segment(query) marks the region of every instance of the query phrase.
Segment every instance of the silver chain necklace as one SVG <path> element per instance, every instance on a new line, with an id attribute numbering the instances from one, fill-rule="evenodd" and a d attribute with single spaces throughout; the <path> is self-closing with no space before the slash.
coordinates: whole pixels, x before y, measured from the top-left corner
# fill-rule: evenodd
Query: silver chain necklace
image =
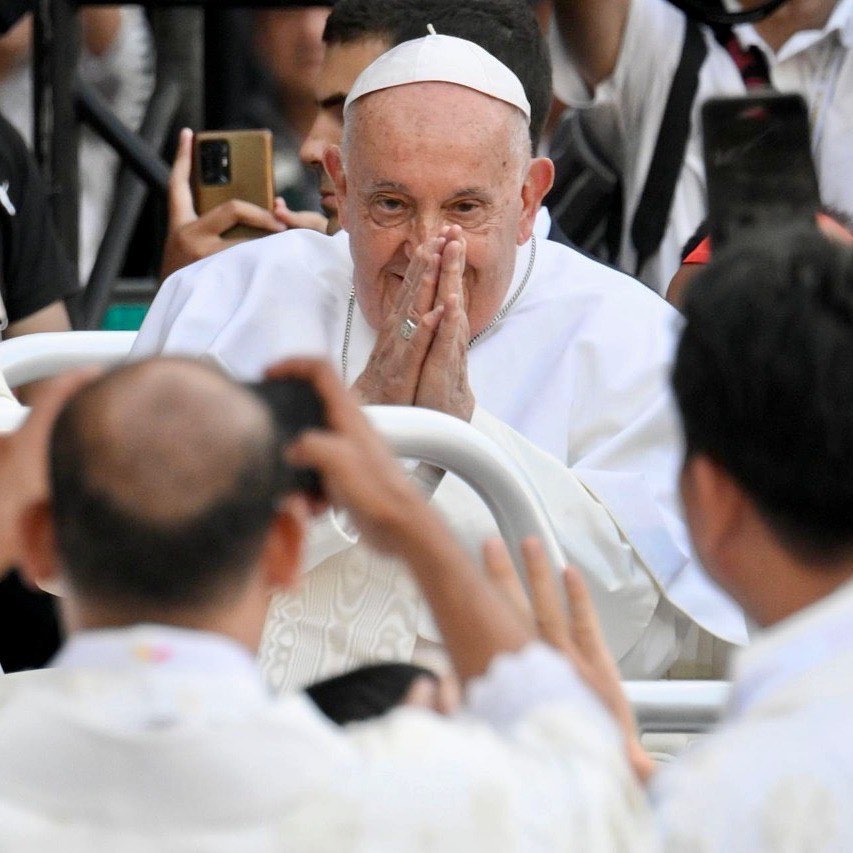
<path id="1" fill-rule="evenodd" d="M 511 309 L 527 285 L 534 266 L 537 245 L 536 236 L 531 235 L 531 246 L 528 264 L 521 282 L 509 299 L 486 326 L 476 335 L 470 339 L 467 346 L 469 350 L 477 343 L 503 319 Z M 348 370 L 348 357 L 354 311 L 356 300 L 354 286 L 350 292 L 348 304 L 347 317 L 341 356 L 341 360 L 343 380 L 346 385 Z"/>

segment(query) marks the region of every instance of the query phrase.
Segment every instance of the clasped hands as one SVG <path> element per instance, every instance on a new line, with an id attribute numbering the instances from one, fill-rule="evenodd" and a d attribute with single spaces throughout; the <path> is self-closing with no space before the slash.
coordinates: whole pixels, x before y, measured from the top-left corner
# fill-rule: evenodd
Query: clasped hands
<path id="1" fill-rule="evenodd" d="M 438 410 L 470 422 L 476 402 L 468 381 L 467 354 L 470 332 L 468 320 L 465 310 L 462 284 L 466 261 L 466 246 L 460 226 L 445 226 L 439 235 L 418 246 L 412 257 L 393 308 L 383 322 L 366 367 L 352 387 L 364 404 L 412 405 Z"/>

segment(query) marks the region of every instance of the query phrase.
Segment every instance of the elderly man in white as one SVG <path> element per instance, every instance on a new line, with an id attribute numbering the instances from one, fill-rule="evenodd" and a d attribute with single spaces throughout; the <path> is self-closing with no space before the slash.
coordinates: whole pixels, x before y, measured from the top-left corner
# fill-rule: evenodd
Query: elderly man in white
<path id="1" fill-rule="evenodd" d="M 658 676 L 678 658 L 711 662 L 714 638 L 745 643 L 745 625 L 738 609 L 696 570 L 674 495 L 680 447 L 667 381 L 679 319 L 673 310 L 633 281 L 568 249 L 532 236 L 534 220 L 553 175 L 551 161 L 529 156 L 529 105 L 516 75 L 475 44 L 434 34 L 385 53 L 358 78 L 346 102 L 344 144 L 327 150 L 326 166 L 336 185 L 344 231 L 331 238 L 307 230 L 291 231 L 235 248 L 176 273 L 165 283 L 140 332 L 133 354 L 196 353 L 213 358 L 238 377 L 253 378 L 275 359 L 293 354 L 319 354 L 333 360 L 364 402 L 424 406 L 461 417 L 500 443 L 524 467 L 540 494 L 569 560 L 583 570 L 601 612 L 608 641 L 626 676 Z M 400 659 L 441 666 L 440 637 L 404 565 L 366 552 L 342 518 L 331 518 L 314 528 L 302 590 L 273 602 L 261 656 L 271 684 L 283 690 L 367 660 Z M 473 553 L 495 528 L 482 503 L 454 477 L 427 477 L 435 502 Z"/>

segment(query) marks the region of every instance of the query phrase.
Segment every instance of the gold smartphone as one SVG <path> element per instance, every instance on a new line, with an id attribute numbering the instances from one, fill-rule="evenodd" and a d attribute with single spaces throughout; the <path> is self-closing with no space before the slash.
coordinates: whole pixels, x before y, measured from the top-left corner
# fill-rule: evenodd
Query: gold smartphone
<path id="1" fill-rule="evenodd" d="M 272 133 L 266 129 L 252 130 L 210 131 L 200 132 L 194 135 L 192 181 L 196 212 L 201 216 L 221 203 L 234 199 L 246 201 L 273 212 L 274 199 Z M 224 233 L 222 237 L 247 239 L 269 235 L 268 231 L 238 224 Z"/>

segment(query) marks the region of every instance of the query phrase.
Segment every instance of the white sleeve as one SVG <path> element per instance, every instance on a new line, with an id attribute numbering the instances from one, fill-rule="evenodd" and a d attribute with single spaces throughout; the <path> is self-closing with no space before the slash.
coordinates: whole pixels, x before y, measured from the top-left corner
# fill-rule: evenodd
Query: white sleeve
<path id="1" fill-rule="evenodd" d="M 522 468 L 540 499 L 561 546 L 567 563 L 579 567 L 583 572 L 601 620 L 610 650 L 618 660 L 629 651 L 646 628 L 659 601 L 659 594 L 648 569 L 635 552 L 604 504 L 590 492 L 572 468 L 534 445 L 481 407 L 476 407 L 472 422 L 474 426 L 504 449 Z"/>
<path id="2" fill-rule="evenodd" d="M 371 842 L 362 845 L 364 849 L 540 850 L 641 851 L 657 849 L 647 804 L 628 765 L 620 735 L 603 708 L 587 693 L 565 660 L 548 648 L 535 643 L 516 654 L 503 656 L 489 672 L 471 686 L 472 708 L 449 720 L 419 709 L 401 708 L 378 721 L 348 727 L 348 738 L 362 760 L 347 787 L 358 785 L 356 796 L 337 796 L 339 820 L 349 811 L 356 832 L 364 831 Z M 501 708 L 516 708 L 512 719 Z M 497 716 L 498 728 L 490 721 Z"/>
<path id="3" fill-rule="evenodd" d="M 567 562 L 582 569 L 598 611 L 611 652 L 618 659 L 628 652 L 648 625 L 663 589 L 667 598 L 713 634 L 742 645 L 747 639 L 742 614 L 722 592 L 706 580 L 690 549 L 686 529 L 677 512 L 675 489 L 678 449 L 681 442 L 669 395 L 662 391 L 623 429 L 569 466 L 539 448 L 480 407 L 476 408 L 471 423 L 505 449 L 519 464 L 534 486 L 562 546 Z"/>
<path id="4" fill-rule="evenodd" d="M 487 671 L 481 676 L 470 681 L 466 688 L 466 708 L 469 713 L 486 721 L 499 729 L 514 724 L 540 705 L 558 701 L 569 702 L 576 708 L 582 708 L 592 716 L 600 717 L 605 735 L 618 740 L 618 733 L 603 706 L 564 658 L 547 645 L 537 641 L 529 644 L 517 653 L 500 655 L 493 659 Z"/>

